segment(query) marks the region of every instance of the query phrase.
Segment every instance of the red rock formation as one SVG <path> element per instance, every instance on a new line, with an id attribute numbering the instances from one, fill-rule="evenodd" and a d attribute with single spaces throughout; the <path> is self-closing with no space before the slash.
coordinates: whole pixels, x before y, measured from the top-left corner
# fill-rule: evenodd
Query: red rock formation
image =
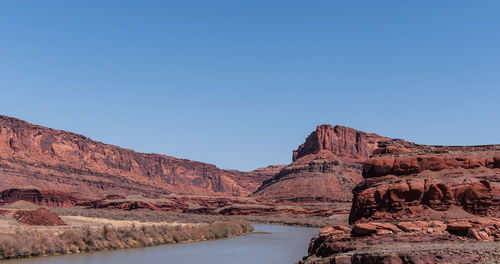
<path id="1" fill-rule="evenodd" d="M 143 201 L 130 201 L 124 200 L 118 201 L 110 200 L 112 201 L 101 200 L 97 200 L 90 203 L 89 202 L 87 208 L 102 209 L 102 208 L 109 209 L 117 209 L 129 211 L 134 210 L 143 209 L 155 211 L 160 211 L 162 210 L 155 205 L 149 202 Z"/>
<path id="2" fill-rule="evenodd" d="M 15 189 L 10 189 L 0 192 L 0 205 L 9 204 L 18 201 L 22 200 L 27 201 L 40 206 L 70 207 L 75 206 L 79 202 L 81 202 L 85 199 L 77 197 L 70 194 L 58 191 L 52 190 L 26 189 L 13 188 Z"/>
<path id="3" fill-rule="evenodd" d="M 430 156 L 412 157 L 378 158 L 369 159 L 365 164 L 363 174 L 365 178 L 374 177 L 379 177 L 387 175 L 408 175 L 422 172 L 426 170 L 437 171 L 454 169 L 458 168 L 469 169 L 473 169 L 482 167 L 491 168 L 500 168 L 500 156 L 471 157 L 463 156 L 456 156 L 452 155 L 448 156 L 442 155 L 428 155 Z"/>
<path id="4" fill-rule="evenodd" d="M 283 168 L 280 172 L 270 179 L 265 181 L 262 185 L 253 195 L 262 199 L 273 200 L 279 202 L 289 201 L 296 202 L 309 202 L 326 201 L 330 202 L 343 201 L 350 201 L 352 197 L 351 189 L 362 180 L 361 173 L 363 166 L 363 161 L 368 158 L 376 147 L 378 141 L 388 139 L 379 135 L 362 132 L 351 128 L 340 126 L 320 125 L 306 139 L 305 143 L 301 145 L 293 153 L 293 163 Z"/>
<path id="5" fill-rule="evenodd" d="M 108 195 L 104 198 L 110 200 L 125 199 L 125 197 L 121 195 L 113 194 L 109 194 L 111 195 Z"/>
<path id="6" fill-rule="evenodd" d="M 447 231 L 451 233 L 463 236 L 467 236 L 474 239 L 479 240 L 491 242 L 492 241 L 500 241 L 500 218 L 469 218 L 467 219 L 460 219 L 450 220 L 447 226 Z"/>
<path id="7" fill-rule="evenodd" d="M 222 170 L 213 165 L 156 154 L 146 154 L 94 141 L 77 134 L 30 124 L 21 120 L 0 115 L 0 189 L 17 188 L 23 186 L 36 186 L 43 189 L 53 189 L 95 197 L 103 197 L 109 194 L 118 194 L 122 195 L 139 194 L 147 196 L 155 196 L 168 193 L 210 195 L 247 195 L 255 191 L 260 184 L 278 171 L 280 167 L 270 167 L 250 172 L 243 172 L 232 170 Z"/>
<path id="8" fill-rule="evenodd" d="M 333 157 L 339 158 L 340 157 L 350 158 L 356 160 L 362 159 L 363 160 L 369 157 L 377 147 L 377 142 L 383 139 L 388 139 L 375 134 L 362 132 L 348 127 L 338 126 L 333 126 L 325 124 L 317 127 L 306 139 L 305 143 L 299 146 L 298 149 L 293 152 L 293 160 L 294 162 L 306 156 L 313 154 L 318 154 L 323 151 L 333 154 Z"/>
<path id="9" fill-rule="evenodd" d="M 341 208 L 334 208 L 327 206 L 320 205 L 314 206 L 284 206 L 274 203 L 265 203 L 246 197 L 217 197 L 195 196 L 166 196 L 159 199 L 150 199 L 138 197 L 134 197 L 122 199 L 100 199 L 89 201 L 84 201 L 77 204 L 89 208 L 131 210 L 144 209 L 158 211 L 163 211 L 200 214 L 235 215 L 276 215 L 280 214 L 295 215 L 328 216 L 341 213 L 346 214 L 349 212 Z"/>
<path id="10" fill-rule="evenodd" d="M 323 229 L 317 238 L 312 239 L 309 248 L 309 255 L 302 263 L 477 263 L 489 262 L 500 258 L 498 244 L 490 243 L 479 243 L 475 240 L 486 242 L 500 241 L 500 209 L 500 169 L 498 165 L 500 145 L 457 147 L 431 146 L 418 145 L 400 140 L 379 141 L 379 149 L 374 150 L 374 155 L 364 163 L 363 176 L 364 180 L 353 190 L 353 200 L 349 221 L 353 226 L 351 231 L 340 232 L 338 228 Z"/>
<path id="11" fill-rule="evenodd" d="M 330 216 L 336 214 L 347 214 L 348 210 L 346 206 L 338 206 L 334 207 L 323 204 L 302 205 L 298 204 L 294 206 L 271 203 L 267 203 L 247 197 L 198 196 L 180 195 L 169 195 L 156 199 L 134 196 L 125 197 L 118 195 L 109 195 L 103 199 L 92 199 L 53 190 L 25 189 L 14 188 L 0 192 L 0 205 L 9 205 L 18 201 L 27 201 L 39 206 L 69 207 L 78 206 L 97 209 L 142 210 L 165 211 L 184 213 L 231 215 L 275 215 L 280 214 L 297 215 Z M 11 210 L 0 210 L 0 215 L 11 212 Z"/>
<path id="12" fill-rule="evenodd" d="M 490 216 L 500 216 L 500 170 L 498 166 L 498 160 L 500 160 L 500 145 L 483 146 L 456 147 L 428 146 L 407 144 L 404 152 L 390 153 L 383 151 L 377 151 L 384 154 L 374 156 L 365 162 L 363 173 L 364 181 L 354 189 L 354 196 L 350 219 L 351 223 L 361 220 L 379 219 L 390 218 L 395 219 L 409 217 L 420 217 L 427 213 L 439 214 L 435 211 L 444 211 L 448 212 L 450 208 L 457 208 L 473 215 Z"/>
<path id="13" fill-rule="evenodd" d="M 488 248 L 476 241 L 491 242 L 500 240 L 500 218 L 470 218 L 468 219 L 460 219 L 451 221 L 447 224 L 441 221 L 418 221 L 391 223 L 374 222 L 364 223 L 357 223 L 351 228 L 344 226 L 334 226 L 321 229 L 319 235 L 311 240 L 308 251 L 309 257 L 303 263 L 454 263 L 469 263 L 469 261 L 491 261 L 499 258 L 498 245 Z M 485 252 L 492 255 L 483 254 L 482 258 L 478 256 L 474 249 L 486 248 Z M 464 242 L 475 242 L 468 244 L 463 251 Z"/>
<path id="14" fill-rule="evenodd" d="M 28 225 L 47 226 L 53 226 L 66 225 L 66 223 L 55 213 L 44 208 L 40 208 L 33 210 L 17 210 L 14 214 L 14 218 L 20 223 Z"/>

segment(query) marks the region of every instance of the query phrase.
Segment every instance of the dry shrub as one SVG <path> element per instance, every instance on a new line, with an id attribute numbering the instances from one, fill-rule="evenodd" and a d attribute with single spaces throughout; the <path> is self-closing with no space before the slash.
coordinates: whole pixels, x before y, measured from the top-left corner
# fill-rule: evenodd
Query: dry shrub
<path id="1" fill-rule="evenodd" d="M 60 233 L 47 230 L 44 231 L 32 228 L 16 232 L 12 234 L 0 236 L 0 259 L 27 257 L 34 256 L 63 254 L 137 247 L 142 247 L 162 244 L 204 240 L 230 237 L 243 234 L 252 230 L 252 225 L 245 221 L 240 220 L 236 221 L 217 222 L 210 224 L 204 224 L 197 226 L 174 227 L 169 225 L 151 225 L 138 227 L 134 226 L 116 227 L 108 225 L 102 226 L 64 227 L 64 232 Z"/>

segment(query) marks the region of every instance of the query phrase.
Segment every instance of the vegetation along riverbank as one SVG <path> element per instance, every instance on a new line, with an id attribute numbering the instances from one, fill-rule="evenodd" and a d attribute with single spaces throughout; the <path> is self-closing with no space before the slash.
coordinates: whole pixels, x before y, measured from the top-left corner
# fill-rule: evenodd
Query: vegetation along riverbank
<path id="1" fill-rule="evenodd" d="M 200 241 L 227 238 L 242 235 L 253 230 L 252 224 L 246 220 L 234 218 L 226 221 L 222 221 L 200 217 L 190 219 L 179 217 L 178 219 L 157 217 L 148 220 L 142 215 L 142 219 L 128 220 L 122 220 L 100 217 L 83 216 L 82 211 L 58 215 L 49 209 L 41 208 L 34 209 L 2 208 L 0 212 L 0 259 L 7 259 L 29 257 L 67 254 L 152 246 L 157 245 Z"/>

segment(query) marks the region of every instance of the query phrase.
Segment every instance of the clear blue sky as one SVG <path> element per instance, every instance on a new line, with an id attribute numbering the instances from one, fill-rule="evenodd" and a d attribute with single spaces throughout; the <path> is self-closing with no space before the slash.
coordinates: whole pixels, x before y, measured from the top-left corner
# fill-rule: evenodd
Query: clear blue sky
<path id="1" fill-rule="evenodd" d="M 397 137 L 425 144 L 479 144 L 500 143 L 500 1 L 400 1 L 233 1 L 103 1 L 16 1 L 0 1 L 0 113 L 50 127 L 77 132 L 93 139 L 143 152 L 153 152 L 212 163 L 222 168 L 249 170 L 271 164 L 288 164 L 291 160 L 291 153 L 317 125 L 322 123 L 339 124 L 391 137 Z"/>

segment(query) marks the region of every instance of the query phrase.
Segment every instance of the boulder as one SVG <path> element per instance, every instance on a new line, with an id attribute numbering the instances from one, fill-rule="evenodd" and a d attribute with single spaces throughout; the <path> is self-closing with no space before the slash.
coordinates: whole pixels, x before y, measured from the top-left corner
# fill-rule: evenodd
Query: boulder
<path id="1" fill-rule="evenodd" d="M 390 223 L 369 222 L 371 223 L 358 223 L 353 226 L 352 232 L 354 235 L 361 236 L 365 236 L 375 234 L 383 235 L 386 234 L 390 234 L 394 232 L 400 232 L 401 230 L 396 226 Z"/>

